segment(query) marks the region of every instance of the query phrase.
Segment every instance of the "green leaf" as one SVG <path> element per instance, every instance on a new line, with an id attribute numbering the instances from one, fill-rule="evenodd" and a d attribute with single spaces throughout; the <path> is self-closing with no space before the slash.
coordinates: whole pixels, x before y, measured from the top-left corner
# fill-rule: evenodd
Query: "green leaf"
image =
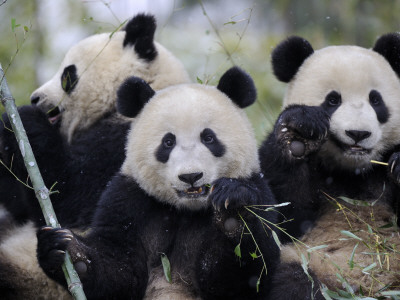
<path id="1" fill-rule="evenodd" d="M 354 257 L 356 249 L 357 248 L 359 243 L 357 243 L 354 247 L 352 252 L 348 263 L 351 270 L 354 268 Z"/>
<path id="2" fill-rule="evenodd" d="M 254 251 L 253 253 L 250 253 L 250 256 L 255 259 L 259 257 L 257 255 Z"/>
<path id="3" fill-rule="evenodd" d="M 343 230 L 339 232 L 341 232 L 341 233 L 349 237 L 362 241 L 362 239 L 349 231 Z"/>
<path id="4" fill-rule="evenodd" d="M 367 206 L 365 207 L 373 206 L 374 203 L 375 205 L 375 201 L 371 203 L 371 202 L 366 201 L 358 200 L 353 199 L 342 196 L 338 197 L 338 198 L 350 204 L 357 206 Z"/>
<path id="5" fill-rule="evenodd" d="M 369 274 L 368 271 L 376 267 L 377 264 L 375 263 L 373 263 L 371 264 L 362 270 L 363 273 L 368 274 Z"/>
<path id="6" fill-rule="evenodd" d="M 275 242 L 281 251 L 282 246 L 281 248 L 281 243 L 275 231 L 272 231 L 272 235 L 274 239 Z"/>
<path id="7" fill-rule="evenodd" d="M 27 33 L 29 30 L 30 29 L 26 26 L 22 27 L 24 28 L 24 32 Z"/>
<path id="8" fill-rule="evenodd" d="M 167 281 L 170 283 L 172 282 L 171 272 L 171 268 L 170 263 L 168 257 L 164 254 L 161 255 L 161 260 L 165 276 Z"/>
<path id="9" fill-rule="evenodd" d="M 236 255 L 237 256 L 240 258 L 241 258 L 241 253 L 240 244 L 239 244 L 235 247 L 234 252 Z"/>
<path id="10" fill-rule="evenodd" d="M 16 30 L 14 29 L 20 26 L 20 24 L 16 24 L 16 20 L 17 19 L 13 18 L 11 20 L 11 27 L 13 32 Z"/>
<path id="11" fill-rule="evenodd" d="M 395 290 L 391 291 L 387 291 L 380 293 L 384 296 L 400 296 L 400 290 Z"/>
<path id="12" fill-rule="evenodd" d="M 197 83 L 202 84 L 203 84 L 203 81 L 198 77 L 196 77 Z"/>
<path id="13" fill-rule="evenodd" d="M 258 279 L 256 284 L 256 288 L 257 294 L 259 292 L 260 280 L 261 279 Z"/>
<path id="14" fill-rule="evenodd" d="M 236 21 L 229 21 L 231 22 L 227 22 L 222 25 L 225 25 L 232 24 L 233 25 L 237 23 Z"/>
<path id="15" fill-rule="evenodd" d="M 328 247 L 327 245 L 320 245 L 318 246 L 317 246 L 307 249 L 307 252 L 312 252 L 316 250 L 322 249 Z"/>

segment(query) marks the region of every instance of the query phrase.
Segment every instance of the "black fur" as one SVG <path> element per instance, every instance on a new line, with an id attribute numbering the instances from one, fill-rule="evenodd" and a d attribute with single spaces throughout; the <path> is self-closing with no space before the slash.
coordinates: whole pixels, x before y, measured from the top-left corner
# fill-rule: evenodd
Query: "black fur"
<path id="1" fill-rule="evenodd" d="M 153 96 L 155 92 L 143 79 L 136 77 L 132 76 L 124 81 L 124 82 L 120 87 L 117 92 L 117 111 L 123 115 L 129 117 L 134 117 L 140 112 L 143 107 Z"/>
<path id="2" fill-rule="evenodd" d="M 157 55 L 157 51 L 155 47 L 154 41 L 154 35 L 156 28 L 156 21 L 153 15 L 138 14 L 132 19 L 128 22 L 124 29 L 126 31 L 126 35 L 123 44 L 124 47 L 129 46 L 134 46 L 136 52 L 139 57 L 147 61 L 153 61 Z"/>
<path id="3" fill-rule="evenodd" d="M 278 79 L 283 82 L 287 82 L 291 81 L 296 74 L 298 70 L 303 63 L 308 57 L 314 53 L 314 51 L 310 43 L 306 40 L 300 37 L 293 36 L 282 42 L 273 50 L 271 59 L 272 61 L 273 72 Z"/>
<path id="4" fill-rule="evenodd" d="M 373 48 L 373 50 L 382 55 L 389 63 L 398 76 L 400 76 L 400 61 L 398 57 L 400 50 L 400 33 L 389 33 L 380 37 L 376 42 Z"/>
<path id="5" fill-rule="evenodd" d="M 157 160 L 163 163 L 167 162 L 169 158 L 169 156 L 175 146 L 176 142 L 176 138 L 174 134 L 170 133 L 166 133 L 163 137 L 159 146 L 156 151 L 155 156 Z"/>
<path id="6" fill-rule="evenodd" d="M 216 135 L 211 129 L 207 128 L 205 128 L 201 133 L 200 135 L 200 139 L 203 144 L 209 149 L 214 156 L 218 157 L 222 157 L 225 153 L 225 147 L 222 142 L 218 139 Z"/>
<path id="7" fill-rule="evenodd" d="M 41 173 L 48 188 L 54 186 L 53 190 L 59 191 L 51 195 L 52 201 L 59 221 L 67 226 L 76 227 L 84 227 L 90 223 L 94 208 L 102 190 L 110 179 L 119 169 L 125 157 L 124 144 L 130 123 L 120 121 L 116 123 L 113 119 L 113 114 L 106 116 L 86 130 L 80 132 L 70 144 L 65 143 L 58 129 L 49 123 L 46 114 L 34 106 L 26 106 L 18 109 L 25 128 Z M 1 176 L 0 185 L 1 190 L 6 192 L 2 193 L 1 201 L 15 218 L 22 223 L 29 219 L 40 225 L 44 225 L 43 217 L 37 200 L 32 190 L 26 188 L 13 177 L 2 165 L 0 171 Z M 27 175 L 18 146 L 13 133 L 5 128 L 11 128 L 10 122 L 7 116 L 3 115 L 4 125 L 0 129 L 1 138 L 5 156 L 4 160 L 7 166 L 12 165 L 12 170 L 22 181 L 26 181 Z"/>
<path id="8" fill-rule="evenodd" d="M 73 91 L 77 84 L 79 79 L 77 74 L 77 70 L 76 66 L 73 64 L 64 68 L 63 72 L 61 76 L 61 86 L 64 91 L 68 94 L 69 94 Z"/>
<path id="9" fill-rule="evenodd" d="M 375 90 L 371 90 L 369 97 L 370 103 L 373 108 L 375 111 L 379 122 L 382 123 L 386 123 L 388 120 L 390 115 L 387 107 L 384 102 L 381 95 L 378 91 Z"/>
<path id="10" fill-rule="evenodd" d="M 222 76 L 217 87 L 220 91 L 224 93 L 237 105 L 241 108 L 244 108 L 254 103 L 256 99 L 257 95 L 255 86 L 252 78 L 246 73 L 238 67 L 233 67 L 226 71 Z"/>
<path id="11" fill-rule="evenodd" d="M 282 225 L 286 232 L 296 238 L 300 238 L 314 223 L 330 204 L 325 195 L 336 198 L 342 195 L 351 199 L 376 199 L 391 204 L 396 208 L 400 202 L 399 180 L 400 176 L 400 167 L 395 167 L 391 173 L 381 166 L 375 166 L 368 172 L 361 172 L 347 171 L 327 166 L 321 162 L 318 152 L 328 137 L 325 133 L 329 130 L 329 117 L 322 107 L 312 107 L 293 105 L 283 111 L 275 125 L 274 130 L 263 143 L 260 149 L 260 157 L 262 169 L 269 180 L 271 188 L 279 202 L 291 202 L 288 206 L 282 207 L 281 211 L 287 220 L 292 220 Z M 280 282 L 274 286 L 272 299 L 286 299 L 275 295 L 283 295 L 282 290 L 296 290 L 297 297 L 291 299 L 310 299 L 310 289 L 295 282 L 290 288 L 288 286 L 294 272 L 301 272 L 299 264 L 297 267 L 282 265 L 276 273 L 275 283 Z M 382 160 L 397 166 L 400 156 L 396 149 L 388 149 Z M 301 141 L 305 146 L 305 150 L 302 156 L 294 156 L 291 152 L 291 145 L 292 141 Z M 287 237 L 286 242 L 292 240 Z"/>
<path id="12" fill-rule="evenodd" d="M 161 268 L 161 255 L 165 254 L 170 261 L 172 273 L 189 283 L 188 288 L 193 295 L 206 299 L 255 299 L 264 297 L 270 285 L 269 281 L 279 259 L 278 249 L 270 233 L 264 231 L 259 220 L 245 210 L 244 205 L 265 204 L 273 204 L 273 197 L 268 186 L 258 173 L 251 178 L 245 179 L 219 179 L 214 184 L 215 188 L 210 197 L 213 208 L 199 211 L 183 211 L 175 208 L 147 195 L 133 180 L 122 175 L 116 176 L 102 196 L 90 233 L 85 238 L 75 234 L 70 238 L 70 232 L 58 229 L 43 228 L 38 231 L 38 258 L 40 264 L 48 275 L 65 285 L 60 266 L 64 255 L 57 250 L 68 250 L 71 254 L 74 262 L 83 261 L 87 266 L 87 271 L 80 275 L 85 292 L 89 299 L 105 298 L 110 299 L 141 299 L 145 291 L 150 269 Z M 268 275 L 263 274 L 261 278 L 260 293 L 251 283 L 260 276 L 263 265 L 261 259 L 254 259 L 248 254 L 255 251 L 255 245 L 250 235 L 242 235 L 240 229 L 230 233 L 225 230 L 224 223 L 228 218 L 234 218 L 242 225 L 238 213 L 245 219 L 255 238 L 267 264 Z M 276 222 L 276 212 L 258 212 L 272 222 Z M 240 241 L 242 256 L 240 261 L 235 255 L 233 250 Z M 229 204 L 227 210 L 224 206 L 228 198 Z"/>

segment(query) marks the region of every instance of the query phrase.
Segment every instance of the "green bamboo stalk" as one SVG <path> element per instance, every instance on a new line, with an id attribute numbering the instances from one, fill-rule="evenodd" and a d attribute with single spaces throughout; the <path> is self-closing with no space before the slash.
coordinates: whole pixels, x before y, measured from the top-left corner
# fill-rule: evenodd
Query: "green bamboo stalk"
<path id="1" fill-rule="evenodd" d="M 60 227 L 50 199 L 50 193 L 45 185 L 36 162 L 35 158 L 16 106 L 14 100 L 7 84 L 4 72 L 0 63 L 0 99 L 11 121 L 12 128 L 16 138 L 30 178 L 37 198 L 39 202 L 47 225 L 54 227 Z M 68 288 L 74 299 L 81 300 L 86 299 L 81 282 L 78 275 L 73 266 L 72 261 L 68 253 L 66 253 L 64 263 L 62 267 L 68 284 Z"/>

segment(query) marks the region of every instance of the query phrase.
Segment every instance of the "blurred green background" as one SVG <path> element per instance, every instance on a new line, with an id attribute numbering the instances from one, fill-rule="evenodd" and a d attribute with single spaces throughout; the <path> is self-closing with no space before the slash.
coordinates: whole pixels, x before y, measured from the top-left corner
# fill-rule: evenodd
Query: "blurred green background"
<path id="1" fill-rule="evenodd" d="M 156 39 L 173 52 L 186 66 L 193 81 L 215 84 L 222 73 L 234 64 L 238 65 L 248 71 L 255 80 L 258 91 L 258 102 L 246 110 L 254 126 L 258 140 L 262 139 L 270 129 L 279 111 L 285 85 L 277 81 L 272 74 L 270 66 L 270 55 L 274 46 L 289 35 L 299 35 L 309 40 L 315 49 L 335 44 L 353 44 L 370 48 L 378 37 L 385 33 L 400 30 L 400 1 L 344 0 L 331 1 L 323 0 L 298 1 L 292 0 L 271 1 L 263 0 L 178 1 L 160 0 L 111 1 L 45 0 L 23 1 L 19 0 L 2 0 L 0 8 L 0 62 L 7 71 L 6 76 L 12 92 L 18 105 L 28 104 L 30 95 L 36 88 L 51 78 L 56 71 L 66 51 L 74 44 L 85 37 L 95 33 L 115 30 L 122 22 L 139 12 L 153 13 L 158 21 Z"/>

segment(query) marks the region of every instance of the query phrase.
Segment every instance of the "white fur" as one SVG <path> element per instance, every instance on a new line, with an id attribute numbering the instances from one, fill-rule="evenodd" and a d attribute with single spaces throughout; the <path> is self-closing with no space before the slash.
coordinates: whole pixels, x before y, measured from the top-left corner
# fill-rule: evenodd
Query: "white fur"
<path id="1" fill-rule="evenodd" d="M 0 245 L 0 262 L 7 262 L 10 271 L 10 275 L 7 279 L 3 278 L 2 281 L 6 280 L 13 283 L 17 288 L 17 299 L 31 299 L 34 295 L 39 299 L 72 299 L 71 295 L 60 285 L 47 277 L 37 262 L 36 253 L 37 244 L 36 233 L 37 228 L 30 222 L 22 226 L 11 226 L 7 231 Z"/>
<path id="2" fill-rule="evenodd" d="M 344 153 L 332 142 L 328 140 L 320 152 L 327 164 L 347 169 L 364 168 L 370 168 L 370 159 L 379 160 L 383 151 L 389 147 L 400 143 L 400 107 L 399 103 L 400 95 L 400 81 L 388 62 L 379 54 L 371 50 L 355 46 L 331 46 L 316 51 L 302 65 L 293 80 L 289 83 L 284 100 L 284 105 L 293 104 L 319 105 L 323 103 L 325 97 L 330 91 L 334 90 L 341 94 L 342 104 L 332 115 L 330 125 L 330 131 L 343 143 L 350 145 L 355 142 L 345 134 L 345 130 L 366 130 L 372 133 L 370 137 L 360 142 L 359 145 L 367 149 L 372 149 L 371 153 L 363 156 Z M 369 103 L 369 92 L 374 89 L 381 94 L 390 114 L 389 121 L 383 124 L 379 124 L 375 112 Z"/>
<path id="3" fill-rule="evenodd" d="M 149 62 L 138 58 L 132 46 L 123 47 L 123 42 L 125 35 L 125 31 L 114 32 L 111 38 L 109 33 L 105 33 L 91 36 L 83 40 L 71 48 L 67 53 L 59 69 L 53 78 L 33 92 L 32 96 L 40 95 L 41 99 L 37 105 L 46 111 L 58 105 L 63 112 L 61 124 L 61 131 L 70 141 L 75 131 L 87 128 L 100 118 L 105 112 L 114 110 L 117 89 L 128 76 L 136 76 L 145 80 L 156 90 L 174 84 L 189 82 L 189 77 L 181 62 L 174 57 L 170 52 L 157 42 L 156 47 L 158 54 L 155 60 Z M 62 89 L 61 78 L 64 68 L 72 64 L 76 65 L 79 80 L 73 91 L 69 95 Z"/>
<path id="4" fill-rule="evenodd" d="M 224 94 L 214 87 L 195 84 L 185 84 L 170 87 L 156 93 L 134 122 L 134 130 L 130 131 L 126 150 L 127 158 L 122 167 L 122 173 L 134 178 L 144 190 L 161 201 L 166 202 L 178 207 L 196 210 L 208 206 L 207 196 L 193 199 L 189 197 L 177 197 L 176 189 L 182 191 L 191 186 L 179 180 L 178 175 L 185 173 L 192 173 L 201 172 L 205 175 L 195 184 L 198 186 L 209 184 L 221 177 L 246 177 L 259 170 L 259 164 L 256 142 L 252 128 L 243 109 L 238 107 Z M 225 145 L 226 151 L 222 157 L 215 157 L 206 146 L 201 143 L 200 134 L 206 127 L 214 131 L 218 139 Z M 169 132 L 176 136 L 176 145 L 165 164 L 160 162 L 155 158 L 155 153 L 164 135 Z"/>

